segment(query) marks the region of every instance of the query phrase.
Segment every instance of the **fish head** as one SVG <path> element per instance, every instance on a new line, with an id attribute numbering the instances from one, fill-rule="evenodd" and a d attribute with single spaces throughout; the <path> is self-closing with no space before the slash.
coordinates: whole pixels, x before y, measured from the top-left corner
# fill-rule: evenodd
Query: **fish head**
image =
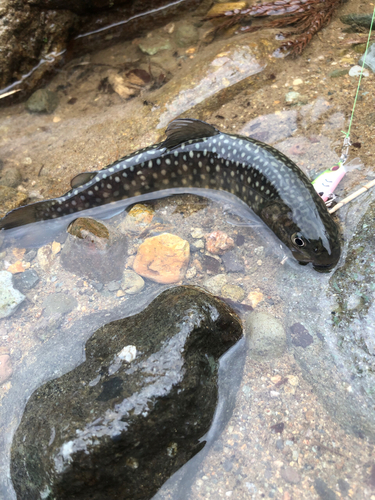
<path id="1" fill-rule="evenodd" d="M 341 253 L 339 240 L 335 238 L 325 238 L 311 239 L 304 235 L 303 230 L 298 230 L 290 236 L 290 243 L 289 247 L 293 255 L 301 265 L 305 265 L 311 262 L 315 271 L 323 273 L 329 272 L 337 265 Z"/>
<path id="2" fill-rule="evenodd" d="M 269 226 L 276 235 L 290 250 L 294 258 L 302 265 L 306 265 L 312 263 L 314 270 L 322 273 L 331 271 L 337 264 L 339 260 L 341 252 L 341 248 L 338 230 L 336 225 L 330 217 L 328 213 L 324 220 L 319 218 L 317 223 L 313 224 L 306 224 L 303 228 L 297 223 L 292 211 L 286 204 L 277 202 L 269 205 L 262 210 L 261 217 L 265 223 Z"/>

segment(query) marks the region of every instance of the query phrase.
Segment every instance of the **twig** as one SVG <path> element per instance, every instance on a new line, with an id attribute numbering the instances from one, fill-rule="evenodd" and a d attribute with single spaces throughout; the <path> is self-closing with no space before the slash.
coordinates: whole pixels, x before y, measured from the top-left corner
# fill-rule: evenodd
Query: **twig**
<path id="1" fill-rule="evenodd" d="M 340 45 L 351 45 L 357 44 L 366 43 L 368 38 L 366 37 L 360 37 L 356 39 L 352 38 L 353 39 L 347 39 L 340 42 L 339 41 Z M 375 35 L 374 35 L 370 37 L 369 40 L 375 40 Z"/>
<path id="2" fill-rule="evenodd" d="M 363 186 L 358 190 L 340 202 L 331 209 L 327 211 L 331 214 L 335 212 L 343 206 L 367 191 L 371 188 L 375 186 L 375 179 L 368 183 Z"/>
<path id="3" fill-rule="evenodd" d="M 16 89 L 11 91 L 10 91 L 0 95 L 0 99 L 4 98 L 8 96 L 18 92 L 22 90 L 20 89 Z"/>

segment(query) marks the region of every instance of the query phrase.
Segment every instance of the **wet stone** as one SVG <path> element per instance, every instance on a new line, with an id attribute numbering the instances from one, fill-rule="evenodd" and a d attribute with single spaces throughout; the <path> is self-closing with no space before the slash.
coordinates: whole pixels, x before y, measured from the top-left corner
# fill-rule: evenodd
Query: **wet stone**
<path id="1" fill-rule="evenodd" d="M 175 37 L 178 47 L 185 47 L 195 43 L 198 41 L 199 34 L 197 29 L 192 25 L 184 24 L 180 26 L 175 30 Z"/>
<path id="2" fill-rule="evenodd" d="M 99 222 L 94 219 L 86 218 L 78 218 L 69 225 L 68 229 L 68 233 L 78 238 L 86 240 L 97 246 L 101 249 L 104 249 L 109 239 L 109 232 L 107 228 L 104 224 Z"/>
<path id="3" fill-rule="evenodd" d="M 372 20 L 372 15 L 370 14 L 366 14 L 353 13 L 349 14 L 340 16 L 340 21 L 345 24 L 353 26 L 356 28 L 358 27 L 362 27 L 368 29 L 370 29 Z"/>
<path id="4" fill-rule="evenodd" d="M 44 314 L 46 316 L 50 316 L 54 314 L 65 314 L 70 312 L 76 308 L 78 304 L 75 298 L 69 295 L 62 293 L 53 293 L 45 298 L 43 302 Z"/>
<path id="5" fill-rule="evenodd" d="M 52 113 L 57 107 L 59 102 L 58 95 L 54 92 L 44 89 L 39 89 L 30 96 L 26 103 L 26 109 L 33 113 Z"/>
<path id="6" fill-rule="evenodd" d="M 133 268 L 136 273 L 155 282 L 166 284 L 175 283 L 183 279 L 186 272 L 190 257 L 190 252 L 189 243 L 185 240 L 176 235 L 168 233 L 164 233 L 153 237 L 148 238 L 139 246 L 136 257 L 133 264 Z"/>
<path id="7" fill-rule="evenodd" d="M 37 251 L 33 250 L 31 250 L 25 254 L 23 258 L 24 261 L 28 262 L 32 262 L 33 260 L 37 255 Z"/>
<path id="8" fill-rule="evenodd" d="M 153 220 L 155 213 L 153 208 L 149 206 L 141 204 L 136 204 L 129 212 L 121 224 L 119 228 L 121 232 L 125 234 L 128 232 L 137 234 L 142 232 L 150 225 Z"/>
<path id="9" fill-rule="evenodd" d="M 282 356 L 286 349 L 286 335 L 282 323 L 277 319 L 268 313 L 255 311 L 248 316 L 246 320 L 246 330 L 249 340 L 250 356 L 256 359 L 268 359 Z"/>
<path id="10" fill-rule="evenodd" d="M 350 70 L 343 68 L 345 69 L 338 69 L 334 70 L 328 74 L 332 78 L 336 78 L 347 75 L 349 71 Z"/>
<path id="11" fill-rule="evenodd" d="M 0 184 L 11 188 L 16 188 L 22 181 L 22 175 L 20 169 L 16 168 L 9 168 L 6 170 L 2 171 L 0 180 Z"/>
<path id="12" fill-rule="evenodd" d="M 221 295 L 223 298 L 227 298 L 236 301 L 240 302 L 244 299 L 245 295 L 245 294 L 244 290 L 240 287 L 236 285 L 233 285 L 227 284 L 222 287 L 221 291 Z"/>
<path id="13" fill-rule="evenodd" d="M 328 487 L 324 480 L 320 479 L 321 478 L 316 478 L 314 482 L 314 486 L 315 490 L 321 499 L 322 500 L 337 500 L 338 498 L 336 494 L 333 490 Z"/>
<path id="14" fill-rule="evenodd" d="M 112 281 L 107 284 L 107 287 L 108 291 L 112 291 L 110 292 L 116 291 L 120 289 L 120 283 L 117 281 Z"/>
<path id="15" fill-rule="evenodd" d="M 39 277 L 36 271 L 32 269 L 27 269 L 26 271 L 13 276 L 13 281 L 14 287 L 23 293 L 33 288 L 39 281 Z"/>
<path id="16" fill-rule="evenodd" d="M 296 484 L 300 482 L 301 478 L 298 472 L 293 468 L 289 466 L 288 466 L 284 468 L 286 469 L 282 469 L 280 473 L 284 480 L 289 483 L 292 484 Z"/>
<path id="17" fill-rule="evenodd" d="M 13 370 L 10 357 L 8 354 L 3 354 L 5 355 L 0 355 L 0 384 L 2 384 L 8 380 L 11 376 L 13 372 Z"/>
<path id="18" fill-rule="evenodd" d="M 308 331 L 303 325 L 299 323 L 294 323 L 290 328 L 290 332 L 292 344 L 298 347 L 306 348 L 307 347 L 313 343 L 313 338 Z"/>
<path id="19" fill-rule="evenodd" d="M 283 450 L 284 446 L 284 443 L 282 439 L 278 439 L 275 444 L 277 449 L 279 450 Z"/>
<path id="20" fill-rule="evenodd" d="M 367 77 L 371 74 L 369 72 L 367 69 L 363 69 L 362 71 L 362 63 L 361 61 L 361 65 L 356 65 L 351 67 L 348 73 L 350 77 L 359 77 L 362 73 L 362 76 Z M 374 67 L 374 73 L 375 71 L 375 65 Z M 366 62 L 367 64 L 367 59 L 366 58 Z M 366 64 L 365 64 L 366 67 L 368 65 Z"/>
<path id="21" fill-rule="evenodd" d="M 124 271 L 121 286 L 122 290 L 127 294 L 132 295 L 140 292 L 144 288 L 145 284 L 143 278 L 133 271 L 128 269 Z"/>
<path id="22" fill-rule="evenodd" d="M 101 291 L 103 289 L 104 285 L 102 283 L 98 282 L 92 282 L 92 286 L 98 291 Z"/>
<path id="23" fill-rule="evenodd" d="M 243 273 L 245 272 L 245 268 L 241 260 L 237 255 L 235 251 L 228 251 L 222 256 L 222 260 L 224 264 L 227 273 L 232 272 L 238 272 Z"/>
<path id="24" fill-rule="evenodd" d="M 285 103 L 288 105 L 300 105 L 307 104 L 308 102 L 308 97 L 300 94 L 300 93 L 293 91 L 289 92 L 285 95 Z"/>
<path id="25" fill-rule="evenodd" d="M 21 292 L 13 287 L 12 278 L 12 273 L 5 271 L 0 271 L 0 318 L 4 318 L 9 316 L 15 312 L 18 307 L 23 301 L 25 297 Z"/>
<path id="26" fill-rule="evenodd" d="M 107 283 L 121 279 L 122 272 L 127 255 L 127 246 L 124 237 L 117 238 L 111 235 L 107 227 L 102 223 L 90 218 L 78 218 L 69 226 L 67 239 L 60 253 L 62 266 L 67 270 L 75 274 L 79 277 L 86 278 L 103 283 Z"/>
<path id="27" fill-rule="evenodd" d="M 350 486 L 348 482 L 341 478 L 339 478 L 337 482 L 340 490 L 343 495 L 348 495 L 350 488 Z M 375 487 L 375 484 L 374 485 Z"/>
<path id="28" fill-rule="evenodd" d="M 203 287 L 205 288 L 211 293 L 215 295 L 220 295 L 222 287 L 227 283 L 227 279 L 225 274 L 220 274 L 208 279 L 203 282 Z"/>
<path id="29" fill-rule="evenodd" d="M 220 261 L 219 261 L 213 257 L 207 255 L 203 255 L 201 258 L 201 263 L 204 270 L 214 274 L 218 273 L 220 269 Z"/>
<path id="30" fill-rule="evenodd" d="M 229 472 L 233 469 L 233 465 L 234 465 L 232 461 L 228 459 L 226 459 L 222 465 L 224 470 L 227 472 Z"/>
<path id="31" fill-rule="evenodd" d="M 162 293 L 142 313 L 109 323 L 98 329 L 86 343 L 84 362 L 68 373 L 39 387 L 30 398 L 12 444 L 11 475 L 17 497 L 32 500 L 40 499 L 40 492 L 47 492 L 51 498 L 66 499 L 98 500 L 113 498 L 145 500 L 151 498 L 166 480 L 205 445 L 200 441 L 210 428 L 218 400 L 217 374 L 219 359 L 242 335 L 240 320 L 225 303 L 195 287 L 175 287 Z"/>
<path id="32" fill-rule="evenodd" d="M 163 50 L 167 50 L 171 48 L 170 42 L 166 37 L 158 36 L 152 36 L 154 37 L 147 38 L 141 41 L 138 46 L 142 52 L 148 55 L 152 56 Z"/>
<path id="33" fill-rule="evenodd" d="M 26 204 L 28 196 L 26 194 L 7 186 L 0 185 L 0 217 L 5 217 L 6 213 L 18 207 Z"/>
<path id="34" fill-rule="evenodd" d="M 54 256 L 52 252 L 52 249 L 50 245 L 46 245 L 38 249 L 37 253 L 37 257 L 39 265 L 44 271 L 48 272 L 53 262 Z"/>
<path id="35" fill-rule="evenodd" d="M 234 242 L 232 238 L 228 236 L 225 232 L 221 231 L 215 231 L 205 236 L 206 240 L 206 250 L 212 254 L 217 255 L 222 255 L 226 252 L 234 247 Z"/>

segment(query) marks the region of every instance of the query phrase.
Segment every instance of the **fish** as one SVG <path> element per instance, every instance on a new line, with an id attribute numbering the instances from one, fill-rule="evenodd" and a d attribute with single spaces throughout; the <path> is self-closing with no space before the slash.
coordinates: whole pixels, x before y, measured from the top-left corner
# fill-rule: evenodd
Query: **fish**
<path id="1" fill-rule="evenodd" d="M 54 219 L 113 202 L 169 188 L 206 188 L 230 192 L 247 204 L 253 211 L 289 249 L 300 265 L 311 264 L 317 272 L 327 272 L 333 269 L 339 261 L 341 250 L 339 230 L 322 200 L 307 177 L 293 161 L 273 147 L 250 137 L 222 132 L 212 125 L 196 119 L 187 118 L 173 120 L 166 129 L 166 140 L 137 151 L 118 160 L 102 170 L 81 173 L 72 179 L 70 191 L 58 198 L 42 201 L 12 210 L 0 222 L 0 229 L 6 230 L 35 222 Z"/>

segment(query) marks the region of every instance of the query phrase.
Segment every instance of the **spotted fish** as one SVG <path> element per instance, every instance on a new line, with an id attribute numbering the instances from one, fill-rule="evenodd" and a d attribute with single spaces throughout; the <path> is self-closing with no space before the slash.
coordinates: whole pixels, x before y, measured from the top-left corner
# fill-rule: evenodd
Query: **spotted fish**
<path id="1" fill-rule="evenodd" d="M 338 262 L 340 255 L 340 243 L 338 229 L 328 212 L 324 203 L 316 192 L 306 175 L 288 158 L 273 147 L 251 138 L 221 132 L 213 126 L 199 120 L 187 119 L 177 119 L 170 123 L 166 132 L 167 137 L 165 141 L 133 153 L 115 162 L 103 170 L 78 174 L 71 182 L 72 189 L 63 196 L 55 199 L 43 201 L 13 210 L 0 220 L 0 228 L 8 229 L 38 221 L 52 219 L 120 200 L 168 188 L 208 188 L 227 191 L 236 195 L 249 206 L 290 250 L 299 263 L 304 264 L 311 262 L 317 271 L 325 272 L 333 268 Z"/>

